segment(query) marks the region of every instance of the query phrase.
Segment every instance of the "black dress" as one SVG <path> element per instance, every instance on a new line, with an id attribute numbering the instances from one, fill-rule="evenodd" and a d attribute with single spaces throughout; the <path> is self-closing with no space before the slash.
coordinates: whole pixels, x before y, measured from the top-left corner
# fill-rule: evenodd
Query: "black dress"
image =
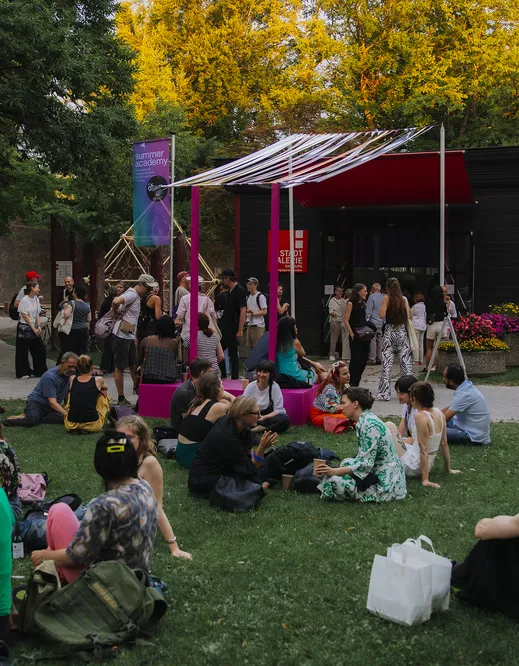
<path id="1" fill-rule="evenodd" d="M 220 476 L 224 475 L 236 478 L 247 479 L 260 484 L 263 480 L 261 472 L 252 461 L 250 453 L 251 448 L 257 444 L 257 437 L 248 429 L 238 432 L 235 422 L 225 416 L 217 421 L 201 445 L 194 460 L 189 474 L 188 487 L 192 495 L 203 498 L 208 498 Z"/>
<path id="2" fill-rule="evenodd" d="M 349 321 L 350 326 L 354 333 L 354 338 L 350 340 L 350 351 L 351 359 L 349 367 L 350 375 L 350 386 L 355 387 L 359 385 L 368 360 L 370 347 L 370 341 L 361 341 L 355 330 L 367 325 L 365 312 L 366 308 L 365 302 L 352 304 L 352 309 Z"/>

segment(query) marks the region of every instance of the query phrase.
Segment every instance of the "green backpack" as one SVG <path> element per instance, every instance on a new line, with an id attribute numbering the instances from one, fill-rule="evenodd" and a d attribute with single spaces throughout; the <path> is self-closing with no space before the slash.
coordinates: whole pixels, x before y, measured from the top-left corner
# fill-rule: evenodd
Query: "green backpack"
<path id="1" fill-rule="evenodd" d="M 75 581 L 58 590 L 35 608 L 33 615 L 35 631 L 41 636 L 74 650 L 86 650 L 118 645 L 136 638 L 140 632 L 157 623 L 167 610 L 167 604 L 161 594 L 149 585 L 148 574 L 142 570 L 132 570 L 123 563 L 116 561 L 104 561 L 87 570 Z"/>

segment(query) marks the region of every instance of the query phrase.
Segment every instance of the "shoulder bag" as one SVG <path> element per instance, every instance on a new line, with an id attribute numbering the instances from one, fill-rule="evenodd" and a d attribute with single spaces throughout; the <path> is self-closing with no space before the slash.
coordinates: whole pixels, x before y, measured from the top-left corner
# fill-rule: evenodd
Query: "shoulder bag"
<path id="1" fill-rule="evenodd" d="M 264 496 L 265 492 L 262 485 L 247 479 L 230 477 L 222 474 L 216 483 L 209 498 L 209 503 L 213 506 L 232 512 L 247 512 L 255 508 Z"/>

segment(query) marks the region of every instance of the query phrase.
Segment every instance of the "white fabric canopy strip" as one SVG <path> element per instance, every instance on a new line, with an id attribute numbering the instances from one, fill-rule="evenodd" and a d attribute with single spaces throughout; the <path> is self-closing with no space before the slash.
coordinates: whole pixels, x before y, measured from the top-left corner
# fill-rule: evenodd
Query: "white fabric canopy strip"
<path id="1" fill-rule="evenodd" d="M 291 187 L 303 183 L 320 182 L 394 150 L 432 128 L 429 126 L 421 128 L 409 128 L 394 130 L 376 130 L 368 132 L 359 132 L 324 134 L 300 134 L 288 136 L 272 145 L 232 162 L 171 184 L 166 187 L 234 185 L 255 185 L 279 183 L 283 187 Z"/>

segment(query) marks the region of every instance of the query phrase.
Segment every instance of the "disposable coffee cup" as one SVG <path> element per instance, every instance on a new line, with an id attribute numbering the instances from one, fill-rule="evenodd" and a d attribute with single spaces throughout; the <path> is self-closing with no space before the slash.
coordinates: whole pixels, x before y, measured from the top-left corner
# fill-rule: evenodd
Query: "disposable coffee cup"
<path id="1" fill-rule="evenodd" d="M 327 464 L 327 461 L 322 459 L 314 459 L 313 463 L 313 467 L 314 471 L 315 472 L 318 466 L 322 464 Z"/>
<path id="2" fill-rule="evenodd" d="M 244 389 L 248 386 L 249 382 L 249 380 L 245 378 L 243 379 L 242 380 L 242 388 Z"/>
<path id="3" fill-rule="evenodd" d="M 285 490 L 289 490 L 291 486 L 293 475 L 283 474 L 282 477 L 282 489 Z"/>
<path id="4" fill-rule="evenodd" d="M 183 382 L 187 381 L 189 377 L 189 373 L 185 372 L 183 373 L 182 374 L 182 378 Z"/>

